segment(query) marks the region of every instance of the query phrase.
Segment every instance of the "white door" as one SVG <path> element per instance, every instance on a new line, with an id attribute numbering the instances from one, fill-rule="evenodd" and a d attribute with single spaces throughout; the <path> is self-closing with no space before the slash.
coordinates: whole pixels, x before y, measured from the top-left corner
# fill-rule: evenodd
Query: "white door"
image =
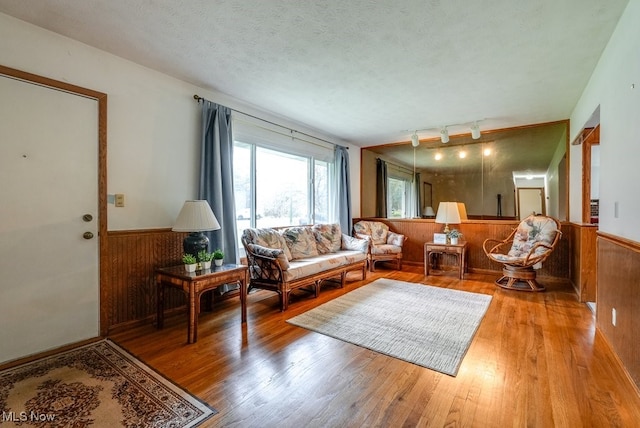
<path id="1" fill-rule="evenodd" d="M 544 188 L 518 188 L 518 209 L 520 221 L 532 214 L 545 214 L 544 201 Z"/>
<path id="2" fill-rule="evenodd" d="M 0 302 L 0 363 L 12 360 L 90 338 L 99 336 L 98 204 L 98 104 L 96 100 L 13 79 L 0 75 Z M 83 219 L 85 213 L 93 218 L 89 221 Z"/>

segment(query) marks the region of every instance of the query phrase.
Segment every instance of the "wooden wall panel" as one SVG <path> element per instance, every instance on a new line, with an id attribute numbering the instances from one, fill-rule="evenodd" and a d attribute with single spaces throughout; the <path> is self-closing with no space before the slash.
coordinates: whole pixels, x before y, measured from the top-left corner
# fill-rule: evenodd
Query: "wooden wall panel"
<path id="1" fill-rule="evenodd" d="M 640 244 L 599 232 L 597 240 L 598 255 L 596 324 L 618 356 L 630 377 L 638 388 L 640 387 L 640 321 Z M 615 307 L 616 313 L 616 327 L 612 323 L 612 311 Z"/>
<path id="2" fill-rule="evenodd" d="M 519 221 L 496 220 L 470 220 L 455 227 L 462 232 L 464 238 L 468 243 L 468 267 L 470 271 L 483 272 L 495 272 L 499 274 L 502 270 L 502 265 L 491 261 L 486 256 L 482 248 L 482 244 L 486 238 L 504 239 L 518 226 Z M 435 223 L 433 219 L 374 219 L 384 222 L 395 232 L 403 234 L 409 238 L 403 250 L 405 261 L 409 263 L 424 264 L 424 243 L 433 240 L 433 233 L 442 231 L 443 225 Z M 570 239 L 566 238 L 571 225 L 562 225 L 563 236 L 552 255 L 547 259 L 538 273 L 539 277 L 549 277 L 570 281 Z"/>
<path id="3" fill-rule="evenodd" d="M 110 281 L 108 285 L 109 307 L 109 330 L 129 324 L 150 319 L 156 315 L 156 287 L 154 275 L 154 270 L 158 267 L 172 265 L 181 263 L 182 245 L 184 234 L 172 232 L 168 229 L 159 229 L 155 230 L 123 231 L 113 231 L 108 233 Z M 186 303 L 183 294 L 178 290 L 169 289 L 167 293 L 165 307 L 169 309 L 182 306 Z"/>
<path id="4" fill-rule="evenodd" d="M 571 255 L 571 281 L 581 302 L 596 302 L 597 273 L 597 248 L 596 240 L 598 228 L 597 225 L 583 224 L 572 224 L 569 236 L 571 243 L 572 250 Z"/>

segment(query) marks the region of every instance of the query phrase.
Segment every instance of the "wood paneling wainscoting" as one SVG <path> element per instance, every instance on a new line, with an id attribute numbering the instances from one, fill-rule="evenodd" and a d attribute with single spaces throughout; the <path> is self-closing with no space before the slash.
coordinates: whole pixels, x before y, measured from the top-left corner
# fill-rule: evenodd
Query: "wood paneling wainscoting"
<path id="1" fill-rule="evenodd" d="M 173 232 L 169 229 L 152 229 L 146 230 L 111 231 L 107 234 L 109 253 L 109 261 L 110 281 L 107 285 L 108 305 L 108 331 L 112 332 L 117 329 L 150 322 L 154 318 L 156 309 L 156 287 L 154 273 L 155 269 L 159 267 L 180 264 L 183 250 L 182 242 L 186 234 Z M 165 299 L 165 309 L 170 310 L 184 310 L 185 302 L 184 294 L 177 290 L 168 290 Z"/>
<path id="2" fill-rule="evenodd" d="M 640 323 L 640 244 L 635 242 L 604 233 L 598 231 L 597 244 L 598 251 L 597 296 L 597 326 L 611 346 L 625 368 L 628 374 L 636 386 L 640 391 Z M 612 309 L 616 311 L 616 326 L 612 321 Z"/>
<path id="3" fill-rule="evenodd" d="M 597 273 L 597 252 L 596 241 L 598 229 L 598 225 L 588 224 L 578 224 L 572 223 L 569 234 L 566 238 L 571 241 L 571 281 L 573 285 L 580 302 L 596 302 Z"/>
<path id="4" fill-rule="evenodd" d="M 455 227 L 463 234 L 463 238 L 468 244 L 468 271 L 479 273 L 494 273 L 499 276 L 502 271 L 502 265 L 489 260 L 482 248 L 482 244 L 486 238 L 504 239 L 520 224 L 518 220 L 469 220 Z M 436 224 L 433 219 L 377 219 L 366 219 L 380 221 L 386 224 L 395 232 L 404 234 L 408 239 L 403 248 L 403 261 L 412 264 L 423 264 L 424 258 L 424 243 L 433 240 L 433 234 L 442 232 L 444 225 Z M 542 278 L 546 277 L 568 283 L 570 279 L 570 253 L 569 224 L 562 224 L 563 235 L 552 255 L 544 263 L 542 269 L 538 271 L 537 275 Z M 355 223 L 360 219 L 354 219 Z"/>

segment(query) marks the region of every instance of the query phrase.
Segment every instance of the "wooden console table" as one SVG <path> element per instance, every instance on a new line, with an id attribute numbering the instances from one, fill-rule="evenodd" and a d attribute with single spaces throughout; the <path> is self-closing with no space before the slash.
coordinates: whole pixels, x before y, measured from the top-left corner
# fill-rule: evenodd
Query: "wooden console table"
<path id="1" fill-rule="evenodd" d="M 247 273 L 248 267 L 244 265 L 228 264 L 218 267 L 213 267 L 209 270 L 190 272 L 186 272 L 183 265 L 162 268 L 156 269 L 157 295 L 157 329 L 163 328 L 164 314 L 164 304 L 165 286 L 169 286 L 183 290 L 188 300 L 188 330 L 187 335 L 188 343 L 195 343 L 197 339 L 198 316 L 200 312 L 200 299 L 202 294 L 227 283 L 240 283 L 240 289 L 241 313 L 242 323 L 246 323 L 247 313 L 246 307 L 247 293 Z"/>
<path id="2" fill-rule="evenodd" d="M 431 255 L 442 254 L 451 254 L 456 256 L 457 260 L 457 265 L 459 273 L 459 278 L 463 279 L 466 268 L 467 260 L 466 256 L 467 246 L 466 242 L 455 244 L 438 244 L 431 242 L 427 242 L 424 246 L 424 275 L 428 276 L 430 271 L 431 259 Z"/>

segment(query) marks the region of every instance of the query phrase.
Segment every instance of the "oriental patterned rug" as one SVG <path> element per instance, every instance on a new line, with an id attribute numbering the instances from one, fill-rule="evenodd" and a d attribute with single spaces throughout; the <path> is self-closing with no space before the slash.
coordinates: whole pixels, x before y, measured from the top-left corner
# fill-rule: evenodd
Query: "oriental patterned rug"
<path id="1" fill-rule="evenodd" d="M 387 279 L 380 279 L 288 320 L 292 324 L 314 331 L 390 356 L 450 375 L 455 376 L 492 299 L 489 295 L 475 293 Z"/>
<path id="2" fill-rule="evenodd" d="M 98 342 L 8 369 L 0 371 L 0 408 L 2 412 L 0 424 L 11 423 L 24 426 L 55 427 L 83 427 L 87 426 L 106 427 L 124 426 L 129 427 L 194 427 L 218 412 L 175 385 L 110 341 L 104 340 Z"/>

